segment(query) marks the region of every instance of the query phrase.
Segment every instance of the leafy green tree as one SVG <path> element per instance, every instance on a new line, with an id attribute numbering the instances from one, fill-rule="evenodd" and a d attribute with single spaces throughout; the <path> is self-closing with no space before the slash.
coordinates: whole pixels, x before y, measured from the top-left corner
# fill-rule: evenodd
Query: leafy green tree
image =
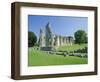
<path id="1" fill-rule="evenodd" d="M 34 46 L 37 41 L 37 38 L 35 34 L 34 33 L 34 32 L 29 31 L 28 34 L 28 46 L 30 47 Z"/>
<path id="2" fill-rule="evenodd" d="M 87 35 L 85 31 L 83 30 L 79 30 L 75 32 L 74 35 L 75 39 L 75 43 L 79 44 L 86 43 L 87 43 Z"/>

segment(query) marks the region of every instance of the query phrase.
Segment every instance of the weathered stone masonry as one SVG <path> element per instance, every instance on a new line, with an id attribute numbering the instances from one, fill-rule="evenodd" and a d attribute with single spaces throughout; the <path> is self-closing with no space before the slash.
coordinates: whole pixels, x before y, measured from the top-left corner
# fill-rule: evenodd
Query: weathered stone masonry
<path id="1" fill-rule="evenodd" d="M 53 48 L 66 45 L 67 46 L 71 46 L 73 43 L 74 42 L 73 37 L 68 36 L 64 36 L 53 34 L 53 32 L 52 32 L 50 27 L 51 27 L 50 23 L 48 23 L 45 28 L 44 30 L 40 29 L 39 44 L 39 45 L 41 49 L 45 49 L 50 50 L 48 49 Z"/>

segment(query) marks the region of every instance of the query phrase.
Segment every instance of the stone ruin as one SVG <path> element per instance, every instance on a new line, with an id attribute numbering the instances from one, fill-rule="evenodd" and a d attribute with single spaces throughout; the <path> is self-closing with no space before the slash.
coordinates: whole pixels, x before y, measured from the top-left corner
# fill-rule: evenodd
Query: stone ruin
<path id="1" fill-rule="evenodd" d="M 63 36 L 54 34 L 51 30 L 51 26 L 50 23 L 46 23 L 48 24 L 46 25 L 44 30 L 40 29 L 39 43 L 39 45 L 40 49 L 46 51 L 50 51 L 55 49 L 59 47 L 60 46 L 66 46 L 64 45 L 68 46 L 71 46 L 72 45 L 74 41 L 73 37 L 69 36 Z"/>

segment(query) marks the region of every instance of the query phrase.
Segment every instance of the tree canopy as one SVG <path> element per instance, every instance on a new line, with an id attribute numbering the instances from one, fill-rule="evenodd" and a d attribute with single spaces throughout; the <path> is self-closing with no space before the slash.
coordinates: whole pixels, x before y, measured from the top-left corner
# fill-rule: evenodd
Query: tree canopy
<path id="1" fill-rule="evenodd" d="M 28 46 L 31 47 L 35 45 L 37 41 L 37 38 L 34 32 L 29 31 L 28 34 Z"/>
<path id="2" fill-rule="evenodd" d="M 75 32 L 74 35 L 75 39 L 75 43 L 79 44 L 86 43 L 87 43 L 87 33 L 83 30 L 79 30 Z"/>

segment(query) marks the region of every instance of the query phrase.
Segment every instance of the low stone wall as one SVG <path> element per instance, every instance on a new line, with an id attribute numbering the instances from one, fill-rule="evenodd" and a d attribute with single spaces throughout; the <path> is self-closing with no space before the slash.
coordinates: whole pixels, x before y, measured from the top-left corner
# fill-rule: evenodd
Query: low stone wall
<path id="1" fill-rule="evenodd" d="M 88 57 L 87 53 L 69 53 L 66 51 L 44 51 L 48 54 L 57 55 L 61 55 L 65 57 L 66 56 L 74 56 L 82 58 L 87 58 Z"/>
<path id="2" fill-rule="evenodd" d="M 40 50 L 47 53 L 47 54 L 56 55 L 61 55 L 65 57 L 66 56 L 74 56 L 83 58 L 87 58 L 88 56 L 87 51 L 86 53 L 87 49 L 87 48 L 80 49 L 76 51 L 71 52 L 65 51 L 58 51 L 56 50 L 52 47 L 36 47 L 32 49 L 35 50 Z M 85 52 L 84 53 L 84 51 L 85 51 Z"/>
<path id="3" fill-rule="evenodd" d="M 40 50 L 47 51 L 52 51 L 53 49 L 53 47 L 41 47 Z"/>

